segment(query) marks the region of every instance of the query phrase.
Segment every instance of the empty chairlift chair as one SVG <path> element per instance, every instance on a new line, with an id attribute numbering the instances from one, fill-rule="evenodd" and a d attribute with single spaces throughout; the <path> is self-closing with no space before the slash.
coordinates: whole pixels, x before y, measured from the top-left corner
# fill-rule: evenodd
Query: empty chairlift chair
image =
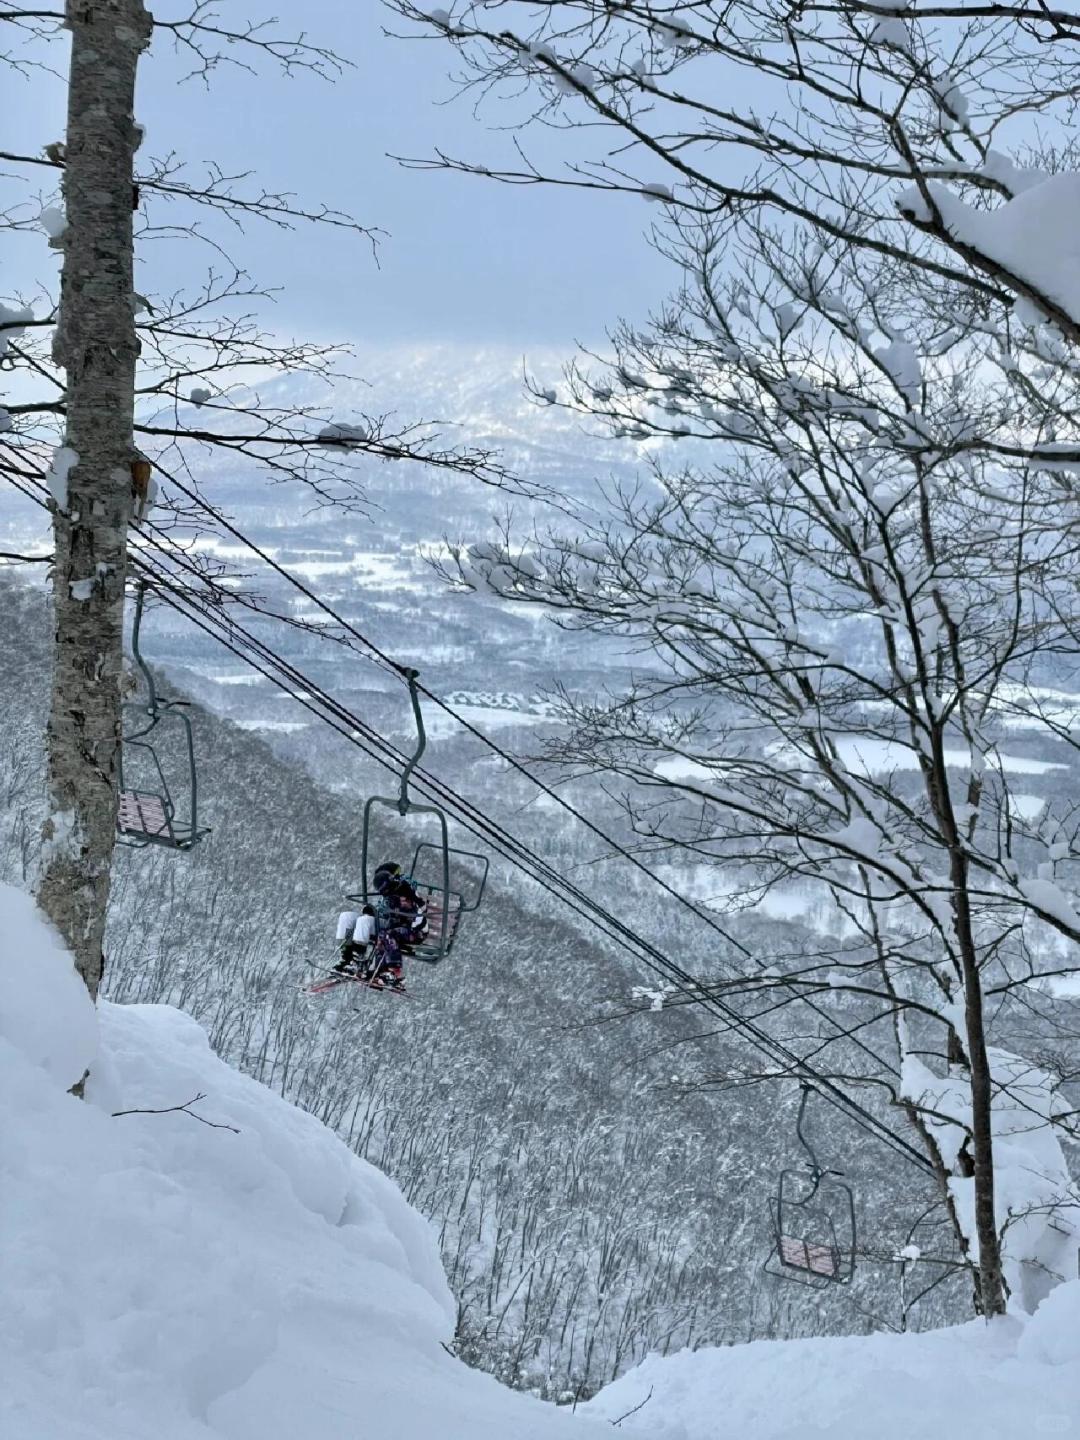
<path id="1" fill-rule="evenodd" d="M 156 845 L 175 850 L 188 850 L 208 831 L 198 825 L 198 783 L 191 723 L 184 711 L 185 701 L 162 699 L 139 648 L 146 584 L 139 582 L 132 632 L 132 653 L 146 689 L 145 697 L 122 705 L 123 732 L 120 756 L 117 829 L 120 842 L 136 846 Z"/>
<path id="2" fill-rule="evenodd" d="M 848 1283 L 855 1271 L 856 1227 L 853 1191 L 837 1171 L 821 1167 L 805 1133 L 805 1115 L 812 1087 L 803 1084 L 797 1120 L 797 1138 L 810 1157 L 802 1168 L 786 1168 L 781 1172 L 776 1195 L 769 1201 L 774 1243 L 765 1267 L 768 1272 L 816 1288 Z"/>

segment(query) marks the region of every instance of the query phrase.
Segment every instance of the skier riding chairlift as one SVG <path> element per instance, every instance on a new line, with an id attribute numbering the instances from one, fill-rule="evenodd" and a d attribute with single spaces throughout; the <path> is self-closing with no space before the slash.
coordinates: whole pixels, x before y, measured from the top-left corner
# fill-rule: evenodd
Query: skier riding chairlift
<path id="1" fill-rule="evenodd" d="M 417 891 L 410 877 L 403 876 L 399 863 L 387 861 L 376 868 L 372 880 L 372 891 L 379 896 L 378 915 L 380 927 L 393 937 L 405 954 L 412 954 L 412 946 L 423 943 L 428 933 L 428 903 Z"/>
<path id="2" fill-rule="evenodd" d="M 340 949 L 341 959 L 333 968 L 335 972 L 344 975 L 357 974 L 364 968 L 369 957 L 369 952 L 376 936 L 377 926 L 374 908 L 367 904 L 360 913 L 353 911 L 344 911 L 339 915 L 336 936 Z"/>
<path id="3" fill-rule="evenodd" d="M 344 911 L 339 916 L 336 936 L 340 949 L 341 959 L 333 968 L 333 973 L 345 979 L 360 981 L 376 989 L 391 988 L 403 990 L 401 948 L 391 933 L 380 925 L 373 906 L 366 904 L 360 912 Z"/>

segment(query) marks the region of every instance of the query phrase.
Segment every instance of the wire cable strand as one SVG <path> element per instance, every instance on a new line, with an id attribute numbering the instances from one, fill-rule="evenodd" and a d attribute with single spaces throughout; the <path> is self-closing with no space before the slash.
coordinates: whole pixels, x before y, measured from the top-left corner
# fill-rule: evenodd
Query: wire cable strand
<path id="1" fill-rule="evenodd" d="M 515 771 L 529 780 L 535 787 L 613 851 L 720 936 L 747 959 L 754 960 L 753 953 L 727 930 L 718 920 L 641 861 L 639 857 L 579 811 L 561 794 L 419 680 L 417 690 Z M 211 519 L 367 649 L 386 670 L 406 682 L 412 669 L 396 660 L 338 612 L 317 593 L 255 542 L 196 490 L 155 461 L 155 468 L 185 497 L 209 515 Z M 796 999 L 876 1063 L 899 1079 L 900 1069 L 861 1040 L 851 1035 L 837 1020 L 800 989 L 785 987 L 780 977 L 778 987 L 791 989 Z M 737 973 L 732 963 L 721 960 L 731 972 Z"/>
<path id="2" fill-rule="evenodd" d="M 486 842 L 546 891 L 607 936 L 615 939 L 638 963 L 670 983 L 679 992 L 726 1022 L 726 1027 L 744 1035 L 784 1073 L 803 1079 L 826 1102 L 901 1157 L 931 1175 L 937 1172 L 927 1156 L 788 1047 L 724 1001 L 502 827 L 428 771 L 417 768 L 417 789 L 444 807 L 473 835 Z M 387 769 L 398 770 L 408 758 L 336 699 L 232 619 L 205 604 L 165 569 L 165 562 L 187 568 L 204 585 L 208 580 L 185 556 L 143 536 L 143 546 L 131 554 L 132 568 L 154 583 L 166 603 L 262 673 L 286 693 Z M 7 478 L 27 497 L 48 509 L 45 491 L 40 475 L 32 479 L 23 471 L 23 484 L 9 473 Z M 404 669 L 365 638 L 364 642 L 397 673 Z M 152 562 L 142 551 L 156 550 L 163 558 Z M 226 522 L 227 528 L 240 539 L 241 533 Z"/>

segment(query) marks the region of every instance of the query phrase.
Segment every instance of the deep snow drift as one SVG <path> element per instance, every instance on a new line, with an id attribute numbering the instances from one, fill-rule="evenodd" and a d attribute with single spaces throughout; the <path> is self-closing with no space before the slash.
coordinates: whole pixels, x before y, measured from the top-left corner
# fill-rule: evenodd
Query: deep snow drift
<path id="1" fill-rule="evenodd" d="M 170 1007 L 101 1005 L 96 1017 L 67 956 L 25 895 L 0 885 L 0 1232 L 5 1254 L 0 1319 L 0 1434 L 17 1440 L 206 1440 L 595 1440 L 652 1392 L 617 1433 L 673 1440 L 925 1440 L 974 1435 L 981 1440 L 1080 1439 L 1080 1282 L 1059 1287 L 1032 1318 L 913 1336 L 759 1343 L 650 1360 L 614 1384 L 575 1416 L 503 1388 L 446 1353 L 455 1315 L 430 1230 L 385 1177 L 350 1152 L 321 1124 L 217 1060 L 196 1023 Z M 89 1066 L 86 1104 L 66 1093 Z"/>

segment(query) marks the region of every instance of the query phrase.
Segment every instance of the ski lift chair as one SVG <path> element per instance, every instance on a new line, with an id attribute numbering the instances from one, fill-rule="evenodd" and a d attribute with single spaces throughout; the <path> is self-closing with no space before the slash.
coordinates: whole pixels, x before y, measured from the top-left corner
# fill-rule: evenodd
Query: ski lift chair
<path id="1" fill-rule="evenodd" d="M 804 1130 L 805 1114 L 812 1087 L 803 1085 L 796 1127 L 797 1138 L 810 1157 L 802 1169 L 786 1168 L 781 1172 L 776 1195 L 769 1201 L 774 1245 L 764 1267 L 767 1272 L 817 1289 L 849 1282 L 854 1274 L 857 1235 L 853 1191 L 837 1171 L 822 1168 Z"/>
<path id="2" fill-rule="evenodd" d="M 347 897 L 351 903 L 372 904 L 382 927 L 399 921 L 405 925 L 416 917 L 411 913 L 394 909 L 390 903 L 370 890 L 373 812 L 379 807 L 395 810 L 402 818 L 420 815 L 435 817 L 438 827 L 438 840 L 417 843 L 407 879 L 427 903 L 427 934 L 423 940 L 408 944 L 409 953 L 416 959 L 434 965 L 448 956 L 460 931 L 461 916 L 479 907 L 487 881 L 489 859 L 479 854 L 450 847 L 447 817 L 437 806 L 411 802 L 407 793 L 410 778 L 426 747 L 426 735 L 416 685 L 418 671 L 410 670 L 406 673 L 417 731 L 417 748 L 403 770 L 398 797 L 370 796 L 364 806 L 361 861 L 362 892 Z"/>
<path id="3" fill-rule="evenodd" d="M 182 708 L 188 702 L 162 699 L 139 647 L 146 584 L 139 582 L 132 633 L 132 653 L 146 683 L 146 699 L 122 705 L 124 724 L 120 752 L 117 827 L 119 842 L 141 848 L 153 844 L 176 850 L 189 850 L 208 830 L 198 825 L 198 784 L 191 721 Z M 161 756 L 165 755 L 175 783 L 170 786 Z"/>

